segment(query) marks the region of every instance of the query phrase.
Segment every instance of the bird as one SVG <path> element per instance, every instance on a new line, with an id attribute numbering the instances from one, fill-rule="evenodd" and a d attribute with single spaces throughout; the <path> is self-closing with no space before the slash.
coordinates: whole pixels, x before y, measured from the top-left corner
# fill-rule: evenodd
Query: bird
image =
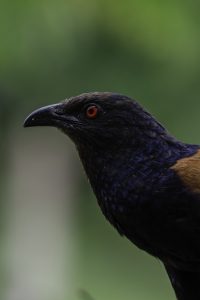
<path id="1" fill-rule="evenodd" d="M 58 128 L 74 142 L 84 169 L 101 210 L 106 219 L 113 225 L 120 235 L 125 237 L 142 250 L 159 259 L 164 265 L 178 300 L 195 300 L 200 299 L 200 146 L 195 144 L 189 144 L 178 140 L 172 135 L 147 111 L 135 100 L 130 97 L 110 92 L 89 92 L 63 100 L 64 101 L 37 109 L 30 114 L 24 121 L 24 127 L 43 126 L 50 126 Z"/>

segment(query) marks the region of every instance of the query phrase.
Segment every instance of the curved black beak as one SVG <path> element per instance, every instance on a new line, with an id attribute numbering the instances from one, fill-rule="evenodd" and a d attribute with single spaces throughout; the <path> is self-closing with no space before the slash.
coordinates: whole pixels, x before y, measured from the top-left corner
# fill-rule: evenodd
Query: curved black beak
<path id="1" fill-rule="evenodd" d="M 60 104 L 53 104 L 55 105 L 51 105 L 40 108 L 34 111 L 25 119 L 24 123 L 24 127 L 43 126 L 55 126 L 57 125 L 57 121 L 61 119 L 62 117 L 63 112 L 61 108 L 62 105 Z"/>

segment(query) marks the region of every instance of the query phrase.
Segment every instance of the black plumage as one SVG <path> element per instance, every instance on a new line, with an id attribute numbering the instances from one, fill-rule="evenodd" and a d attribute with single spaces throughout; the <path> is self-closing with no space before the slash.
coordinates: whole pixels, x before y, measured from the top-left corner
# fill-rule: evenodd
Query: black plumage
<path id="1" fill-rule="evenodd" d="M 164 264 L 177 296 L 178 300 L 195 300 L 200 298 L 200 168 L 200 146 L 182 143 L 168 133 L 164 127 L 159 123 L 135 101 L 125 96 L 112 93 L 86 93 L 54 105 L 42 108 L 33 112 L 25 121 L 24 127 L 35 126 L 54 126 L 60 129 L 70 137 L 75 143 L 85 170 L 102 211 L 105 216 L 121 235 L 125 236 L 140 248 L 159 258 Z"/>

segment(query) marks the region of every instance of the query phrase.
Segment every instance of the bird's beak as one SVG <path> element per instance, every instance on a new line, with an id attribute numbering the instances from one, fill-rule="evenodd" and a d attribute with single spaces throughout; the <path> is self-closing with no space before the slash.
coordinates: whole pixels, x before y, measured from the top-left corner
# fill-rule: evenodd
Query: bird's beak
<path id="1" fill-rule="evenodd" d="M 53 104 L 55 105 L 51 105 L 40 108 L 34 111 L 25 119 L 24 123 L 24 127 L 43 126 L 57 126 L 57 124 L 63 117 L 63 113 L 62 104 Z"/>

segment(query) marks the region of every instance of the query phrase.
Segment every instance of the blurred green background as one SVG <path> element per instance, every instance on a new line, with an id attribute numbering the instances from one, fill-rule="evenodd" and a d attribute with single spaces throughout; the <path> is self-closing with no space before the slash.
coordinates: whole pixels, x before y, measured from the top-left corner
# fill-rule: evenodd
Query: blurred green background
<path id="1" fill-rule="evenodd" d="M 0 0 L 0 100 L 0 132 L 1 136 L 0 151 L 1 164 L 0 175 L 1 214 L 0 257 L 0 298 L 7 300 L 29 299 L 38 300 L 112 300 L 175 299 L 167 277 L 160 262 L 135 248 L 125 238 L 121 238 L 104 219 L 90 190 L 72 143 L 54 129 L 37 128 L 24 130 L 22 126 L 23 120 L 28 113 L 39 106 L 57 102 L 65 98 L 87 91 L 113 91 L 128 95 L 137 99 L 165 125 L 178 138 L 190 143 L 200 143 L 199 125 L 200 103 L 199 99 L 200 89 L 199 79 L 200 69 L 200 2 L 192 0 L 173 1 L 139 0 L 116 1 L 112 0 L 60 0 L 10 1 Z"/>

